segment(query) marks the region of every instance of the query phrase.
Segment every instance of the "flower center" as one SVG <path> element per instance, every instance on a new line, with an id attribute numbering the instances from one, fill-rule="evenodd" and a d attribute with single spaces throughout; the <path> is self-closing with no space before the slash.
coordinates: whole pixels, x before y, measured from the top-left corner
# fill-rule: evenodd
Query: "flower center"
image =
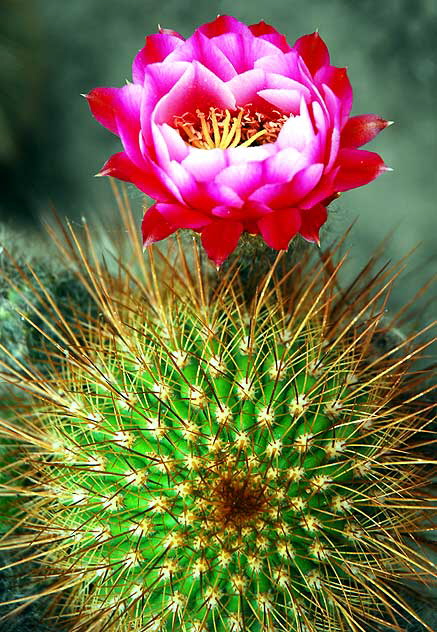
<path id="1" fill-rule="evenodd" d="M 231 147 L 257 145 L 274 142 L 288 116 L 274 110 L 269 114 L 258 112 L 243 108 L 238 108 L 237 114 L 229 111 L 211 107 L 207 113 L 197 109 L 195 114 L 189 113 L 174 118 L 174 125 L 186 143 L 201 149 L 212 149 L 216 148 L 225 149 Z"/>

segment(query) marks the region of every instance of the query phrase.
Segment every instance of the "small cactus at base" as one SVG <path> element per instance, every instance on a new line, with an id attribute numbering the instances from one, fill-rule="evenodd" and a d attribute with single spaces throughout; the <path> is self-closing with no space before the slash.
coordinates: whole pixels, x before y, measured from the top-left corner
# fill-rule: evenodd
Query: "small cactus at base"
<path id="1" fill-rule="evenodd" d="M 359 632 L 368 621 L 390 624 L 394 612 L 409 608 L 398 596 L 395 583 L 412 577 L 425 580 L 434 572 L 431 564 L 415 550 L 411 536 L 422 527 L 431 504 L 425 493 L 427 459 L 414 446 L 414 436 L 427 426 L 426 407 L 417 405 L 418 392 L 408 395 L 404 381 L 413 351 L 409 340 L 399 344 L 404 353 L 371 358 L 372 340 L 379 327 L 379 308 L 369 289 L 345 297 L 337 288 L 336 274 L 328 266 L 296 266 L 294 284 L 269 273 L 249 304 L 231 270 L 214 289 L 200 270 L 178 277 L 186 262 L 182 251 L 176 263 L 156 263 L 153 253 L 143 275 L 127 273 L 121 262 L 118 276 L 82 263 L 80 274 L 101 309 L 100 320 L 84 319 L 78 307 L 76 327 L 58 318 L 54 351 L 46 350 L 50 377 L 10 368 L 10 381 L 22 380 L 35 399 L 13 424 L 2 424 L 1 433 L 25 444 L 25 472 L 10 470 L 15 490 L 25 498 L 16 525 L 27 529 L 27 536 L 12 530 L 1 546 L 30 548 L 29 558 L 37 553 L 54 593 L 66 628 L 82 632 Z"/>

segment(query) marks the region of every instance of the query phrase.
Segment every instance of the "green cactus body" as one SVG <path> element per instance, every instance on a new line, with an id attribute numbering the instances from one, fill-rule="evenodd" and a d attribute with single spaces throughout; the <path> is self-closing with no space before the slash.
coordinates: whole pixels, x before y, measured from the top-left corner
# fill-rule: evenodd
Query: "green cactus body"
<path id="1" fill-rule="evenodd" d="M 31 547 L 40 542 L 50 571 L 62 579 L 61 589 L 70 589 L 66 606 L 77 614 L 73 630 L 124 632 L 312 632 L 356 630 L 365 616 L 379 617 L 384 594 L 378 579 L 393 571 L 406 549 L 397 536 L 413 515 L 404 509 L 405 476 L 398 474 L 401 455 L 393 467 L 388 456 L 405 445 L 407 412 L 396 423 L 387 404 L 399 384 L 399 363 L 375 366 L 365 360 L 372 329 L 356 330 L 348 323 L 334 334 L 326 314 L 327 290 L 316 290 L 295 310 L 276 287 L 274 298 L 256 298 L 250 306 L 226 282 L 214 299 L 197 302 L 192 292 L 168 291 L 153 299 L 108 276 L 100 284 L 110 301 L 102 306 L 103 320 L 80 323 L 80 340 L 64 345 L 62 366 L 56 359 L 50 378 L 32 382 L 37 398 L 21 420 L 36 439 L 27 441 L 29 477 L 35 484 L 26 508 Z"/>

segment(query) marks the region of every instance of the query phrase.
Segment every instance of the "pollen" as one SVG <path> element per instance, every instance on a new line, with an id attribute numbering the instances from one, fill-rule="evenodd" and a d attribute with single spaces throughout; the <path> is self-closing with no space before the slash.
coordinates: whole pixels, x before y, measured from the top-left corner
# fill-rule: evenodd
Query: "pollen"
<path id="1" fill-rule="evenodd" d="M 189 113 L 174 118 L 174 125 L 186 143 L 194 147 L 202 149 L 224 149 L 238 147 L 245 147 L 275 142 L 282 127 L 289 117 L 277 111 L 273 111 L 269 114 L 254 111 L 247 107 L 232 111 L 211 107 L 207 113 L 197 109 L 195 114 Z"/>

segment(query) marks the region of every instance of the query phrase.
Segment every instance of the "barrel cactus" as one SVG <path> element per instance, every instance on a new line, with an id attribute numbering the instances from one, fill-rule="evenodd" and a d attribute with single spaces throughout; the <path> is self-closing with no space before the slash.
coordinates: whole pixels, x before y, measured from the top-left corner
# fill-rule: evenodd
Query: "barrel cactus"
<path id="1" fill-rule="evenodd" d="M 146 264 L 137 243 L 137 272 L 121 260 L 114 274 L 94 259 L 76 237 L 70 240 L 70 256 L 79 262 L 78 275 L 100 310 L 99 315 L 86 314 L 78 304 L 74 319 L 65 319 L 43 289 L 39 291 L 39 306 L 45 300 L 47 370 L 10 366 L 6 377 L 32 395 L 18 407 L 15 420 L 1 422 L 1 435 L 20 444 L 22 459 L 7 466 L 10 483 L 0 482 L 6 495 L 18 494 L 14 522 L 1 547 L 21 550 L 21 560 L 39 558 L 45 581 L 40 594 L 54 593 L 56 611 L 66 630 L 125 632 L 309 632 L 362 631 L 369 622 L 395 626 L 394 614 L 409 607 L 398 595 L 397 582 L 409 578 L 426 581 L 434 568 L 414 547 L 413 535 L 426 525 L 426 512 L 432 507 L 425 489 L 428 460 L 420 454 L 415 438 L 428 425 L 427 405 L 418 403 L 425 387 L 405 386 L 410 363 L 419 346 L 405 340 L 382 355 L 374 353 L 372 342 L 381 328 L 381 298 L 392 281 L 382 274 L 379 290 L 371 282 L 342 293 L 333 256 L 311 266 L 306 260 L 284 275 L 272 268 L 261 281 L 251 301 L 245 295 L 235 266 L 214 282 L 215 270 L 207 273 L 195 241 L 190 255 L 180 246 L 175 257 L 150 251 Z"/>

